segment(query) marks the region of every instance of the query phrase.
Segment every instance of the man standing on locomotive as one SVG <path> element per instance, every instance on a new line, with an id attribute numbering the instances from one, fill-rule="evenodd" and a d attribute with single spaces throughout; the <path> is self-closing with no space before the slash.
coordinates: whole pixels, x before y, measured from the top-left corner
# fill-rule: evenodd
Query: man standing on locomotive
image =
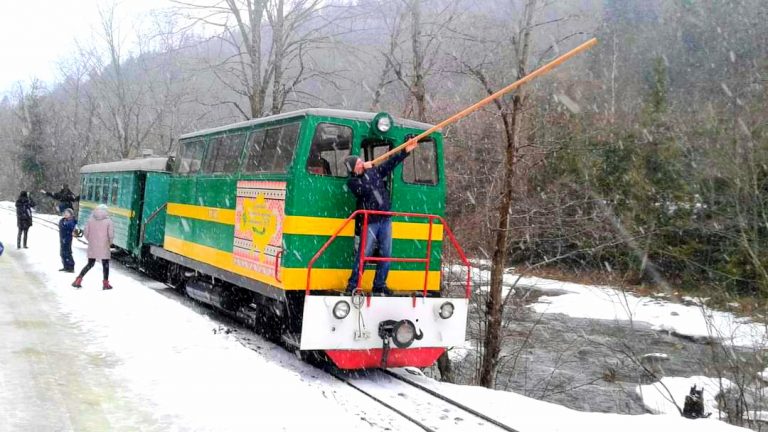
<path id="1" fill-rule="evenodd" d="M 373 166 L 372 161 L 364 162 L 360 157 L 353 155 L 347 156 L 343 162 L 350 176 L 347 182 L 347 186 L 357 199 L 357 209 L 384 211 L 390 211 L 391 203 L 385 181 L 387 177 L 397 165 L 401 163 L 416 146 L 414 142 L 378 166 Z M 380 257 L 387 258 L 391 256 L 392 242 L 392 230 L 391 219 L 389 215 L 369 215 L 368 219 L 365 250 L 365 257 L 372 255 L 375 246 L 378 246 Z M 357 290 L 359 273 L 360 255 L 360 247 L 363 217 L 358 217 L 356 221 L 355 238 L 355 255 L 351 274 L 346 287 L 347 294 Z M 386 284 L 387 277 L 390 265 L 390 261 L 377 261 L 376 270 L 373 285 L 373 293 L 389 295 L 391 293 Z"/>

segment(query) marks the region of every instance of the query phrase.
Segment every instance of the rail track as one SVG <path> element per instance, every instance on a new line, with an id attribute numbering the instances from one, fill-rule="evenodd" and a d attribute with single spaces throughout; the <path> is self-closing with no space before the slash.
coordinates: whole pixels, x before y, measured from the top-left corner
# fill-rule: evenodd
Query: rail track
<path id="1" fill-rule="evenodd" d="M 459 402 L 453 400 L 398 373 L 383 369 L 365 371 L 345 372 L 334 370 L 325 370 L 331 375 L 424 430 L 429 432 L 466 431 L 495 431 L 518 432 L 518 431 L 502 423 Z"/>

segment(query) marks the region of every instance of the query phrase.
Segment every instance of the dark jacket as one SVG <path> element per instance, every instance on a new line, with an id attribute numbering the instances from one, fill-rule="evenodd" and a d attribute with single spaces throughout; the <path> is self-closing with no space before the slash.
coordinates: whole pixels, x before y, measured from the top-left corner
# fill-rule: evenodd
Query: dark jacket
<path id="1" fill-rule="evenodd" d="M 53 193 L 45 191 L 45 194 L 50 197 L 54 199 L 60 201 L 58 206 L 60 212 L 67 208 L 73 208 L 73 204 L 80 199 L 79 195 L 75 195 L 69 188 L 62 188 L 59 192 Z"/>
<path id="2" fill-rule="evenodd" d="M 15 203 L 16 209 L 17 221 L 17 225 L 19 229 L 27 229 L 32 226 L 32 208 L 36 205 L 34 201 L 30 198 L 25 195 L 19 197 Z"/>
<path id="3" fill-rule="evenodd" d="M 59 227 L 59 231 L 60 239 L 62 243 L 72 242 L 73 232 L 77 225 L 77 219 L 74 218 L 70 219 L 65 218 L 61 218 L 58 225 Z"/>
<path id="4" fill-rule="evenodd" d="M 347 186 L 357 199 L 357 209 L 387 211 L 391 211 L 391 203 L 389 193 L 387 189 L 385 181 L 387 177 L 397 165 L 401 163 L 408 155 L 405 151 L 401 151 L 382 164 L 365 171 L 359 176 L 352 173 L 350 177 L 347 181 Z M 389 218 L 389 216 L 381 215 L 370 215 L 368 219 L 371 222 L 376 222 L 380 220 Z M 356 234 L 359 234 L 362 223 L 362 217 L 358 217 L 356 223 Z"/>

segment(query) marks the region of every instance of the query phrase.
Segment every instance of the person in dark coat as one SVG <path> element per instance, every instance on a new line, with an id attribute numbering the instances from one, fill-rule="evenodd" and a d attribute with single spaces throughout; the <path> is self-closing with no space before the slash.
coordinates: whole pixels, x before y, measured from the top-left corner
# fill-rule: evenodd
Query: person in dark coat
<path id="1" fill-rule="evenodd" d="M 91 214 L 85 226 L 84 235 L 88 242 L 87 254 L 88 262 L 71 286 L 76 288 L 80 288 L 84 276 L 94 265 L 97 259 L 101 260 L 103 269 L 103 290 L 113 289 L 109 282 L 109 264 L 111 256 L 110 247 L 114 239 L 114 226 L 109 216 L 108 207 L 104 204 L 100 204 Z"/>
<path id="2" fill-rule="evenodd" d="M 20 249 L 21 247 L 28 248 L 27 243 L 28 231 L 32 224 L 32 210 L 36 205 L 34 201 L 29 197 L 27 191 L 22 191 L 15 203 L 16 209 L 18 233 L 17 236 L 17 248 Z"/>
<path id="3" fill-rule="evenodd" d="M 346 157 L 344 161 L 345 166 L 350 175 L 347 181 L 347 186 L 357 199 L 357 209 L 385 211 L 390 211 L 391 204 L 385 180 L 395 167 L 403 161 L 416 146 L 415 142 L 378 166 L 374 166 L 371 162 L 365 162 L 357 156 L 351 155 Z M 365 250 L 365 257 L 371 256 L 377 245 L 380 257 L 387 258 L 391 256 L 392 242 L 392 228 L 390 215 L 369 215 L 368 219 Z M 352 271 L 347 284 L 347 292 L 352 293 L 358 286 L 360 255 L 360 247 L 363 218 L 359 216 L 356 221 L 355 252 Z M 376 265 L 376 271 L 373 284 L 373 292 L 381 294 L 391 294 L 386 284 L 390 265 L 389 261 L 378 261 Z"/>
<path id="4" fill-rule="evenodd" d="M 63 184 L 62 189 L 58 192 L 54 193 L 48 192 L 41 188 L 40 192 L 54 199 L 60 201 L 57 207 L 60 214 L 64 212 L 66 208 L 73 209 L 74 207 L 74 203 L 79 201 L 80 197 L 79 195 L 75 195 L 69 188 L 67 184 Z"/>
<path id="5" fill-rule="evenodd" d="M 63 267 L 59 271 L 74 273 L 75 263 L 72 254 L 72 245 L 73 233 L 77 224 L 77 220 L 72 209 L 68 208 L 64 210 L 63 215 L 59 222 L 60 252 Z"/>

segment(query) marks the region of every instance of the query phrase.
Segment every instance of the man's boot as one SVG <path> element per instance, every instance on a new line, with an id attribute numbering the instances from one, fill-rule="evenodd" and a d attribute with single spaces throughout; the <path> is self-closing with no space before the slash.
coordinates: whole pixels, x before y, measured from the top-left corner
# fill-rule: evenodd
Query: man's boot
<path id="1" fill-rule="evenodd" d="M 82 277 L 77 277 L 73 283 L 72 284 L 73 287 L 77 288 L 81 288 Z"/>

